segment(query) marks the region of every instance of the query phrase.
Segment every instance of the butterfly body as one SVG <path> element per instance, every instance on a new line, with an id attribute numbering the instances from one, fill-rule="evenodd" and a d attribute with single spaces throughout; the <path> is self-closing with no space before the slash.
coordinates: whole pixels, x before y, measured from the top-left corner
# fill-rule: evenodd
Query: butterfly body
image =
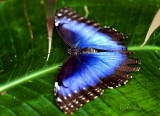
<path id="1" fill-rule="evenodd" d="M 92 48 L 81 48 L 83 49 L 79 48 L 69 48 L 71 49 L 67 49 L 68 53 L 68 54 L 73 55 L 77 55 L 85 53 L 89 53 L 87 54 L 91 53 L 104 52 L 108 50 L 99 50 Z"/>
<path id="2" fill-rule="evenodd" d="M 102 94 L 105 88 L 115 88 L 122 85 L 125 85 L 127 81 L 132 77 L 128 72 L 134 72 L 139 71 L 139 67 L 133 67 L 129 64 L 138 64 L 141 62 L 136 59 L 128 58 L 128 55 L 134 54 L 132 52 L 128 52 L 126 47 L 122 44 L 124 39 L 126 39 L 126 36 L 119 32 L 114 29 L 110 28 L 101 27 L 99 24 L 80 16 L 76 12 L 69 8 L 63 8 L 57 12 L 55 24 L 57 28 L 58 32 L 62 38 L 70 47 L 67 51 L 70 55 L 65 62 L 61 68 L 55 83 L 55 96 L 57 104 L 64 113 L 71 114 L 84 104 Z"/>

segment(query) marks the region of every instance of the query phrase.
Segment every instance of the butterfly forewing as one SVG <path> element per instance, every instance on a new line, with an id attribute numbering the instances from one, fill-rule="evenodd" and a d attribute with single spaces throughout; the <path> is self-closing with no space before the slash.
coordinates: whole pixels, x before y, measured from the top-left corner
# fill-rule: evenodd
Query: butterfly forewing
<path id="1" fill-rule="evenodd" d="M 69 8 L 64 8 L 57 12 L 57 13 L 55 21 L 56 26 L 58 31 L 62 38 L 69 46 L 73 48 L 75 47 L 86 48 L 86 47 L 93 48 L 101 49 L 106 50 L 123 50 L 126 48 L 123 46 L 116 43 L 121 42 L 118 40 L 122 39 L 127 38 L 120 33 L 110 28 L 100 28 L 100 25 L 89 20 L 76 14 L 76 12 Z M 81 18 L 81 19 L 83 18 L 87 20 L 78 20 Z M 77 16 L 77 18 L 72 18 L 75 16 Z M 88 22 L 93 22 L 91 23 L 86 23 Z M 73 15 L 68 15 L 71 14 Z"/>

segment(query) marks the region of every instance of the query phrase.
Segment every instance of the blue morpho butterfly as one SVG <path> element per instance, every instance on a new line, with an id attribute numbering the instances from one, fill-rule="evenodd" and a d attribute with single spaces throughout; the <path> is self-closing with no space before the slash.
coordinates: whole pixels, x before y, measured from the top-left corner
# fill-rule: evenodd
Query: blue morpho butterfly
<path id="1" fill-rule="evenodd" d="M 62 111 L 67 114 L 72 114 L 80 107 L 84 104 L 95 98 L 103 93 L 105 88 L 115 88 L 119 86 L 124 85 L 132 76 L 127 72 L 134 72 L 139 71 L 140 67 L 133 67 L 128 64 L 140 64 L 140 60 L 129 58 L 126 56 L 133 54 L 133 52 L 128 52 L 126 47 L 121 43 L 124 43 L 123 39 L 126 39 L 126 36 L 112 28 L 101 27 L 99 24 L 85 18 L 79 15 L 74 11 L 70 8 L 65 8 L 60 9 L 56 14 L 55 25 L 57 28 L 58 32 L 62 38 L 71 48 L 67 50 L 70 55 L 61 68 L 55 83 L 55 96 L 57 104 Z"/>

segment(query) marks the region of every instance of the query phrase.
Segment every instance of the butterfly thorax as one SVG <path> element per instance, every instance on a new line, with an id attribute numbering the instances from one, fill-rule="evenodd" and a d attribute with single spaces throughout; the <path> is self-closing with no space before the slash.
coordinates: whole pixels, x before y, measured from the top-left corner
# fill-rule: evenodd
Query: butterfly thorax
<path id="1" fill-rule="evenodd" d="M 99 52 L 97 50 L 93 48 L 87 48 L 89 47 L 85 48 L 71 48 L 67 49 L 68 53 L 68 54 L 77 55 L 83 53 L 89 53 L 87 54 L 91 53 L 94 53 Z"/>

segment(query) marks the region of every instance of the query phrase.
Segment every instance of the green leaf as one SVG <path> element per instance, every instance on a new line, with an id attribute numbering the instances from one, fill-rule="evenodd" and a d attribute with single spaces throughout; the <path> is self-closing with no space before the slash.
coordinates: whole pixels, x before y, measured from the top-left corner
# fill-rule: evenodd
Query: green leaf
<path id="1" fill-rule="evenodd" d="M 48 62 L 46 62 L 46 58 L 48 51 L 48 35 L 46 23 L 46 16 L 43 1 L 36 0 L 30 1 L 26 1 L 26 7 L 30 21 L 34 37 L 32 41 L 27 21 L 24 12 L 23 0 L 8 0 L 0 2 L 0 92 L 4 92 L 0 96 L 0 116 L 14 116 L 18 115 L 29 116 L 44 116 L 52 115 L 61 116 L 65 114 L 60 111 L 55 102 L 54 95 L 54 84 L 59 68 L 68 56 L 67 51 L 66 53 L 67 46 L 61 39 L 56 30 L 53 31 L 52 53 Z M 87 6 L 89 13 L 88 18 L 100 23 L 101 25 L 113 27 L 129 37 L 126 41 L 129 48 L 128 49 L 136 53 L 130 57 L 136 58 L 141 60 L 141 70 L 136 73 L 132 73 L 133 77 L 125 86 L 110 90 L 111 89 L 106 89 L 103 95 L 81 107 L 74 115 L 95 116 L 107 115 L 116 116 L 120 115 L 125 116 L 130 116 L 134 115 L 138 116 L 147 115 L 153 116 L 159 114 L 160 104 L 159 106 L 160 94 L 160 81 L 159 77 L 160 73 L 160 28 L 157 29 L 152 35 L 147 43 L 147 45 L 141 48 L 139 47 L 143 42 L 153 18 L 160 6 L 160 1 L 158 0 L 107 0 L 94 0 L 90 1 L 82 0 L 77 1 L 62 0 L 57 2 L 57 9 L 60 9 L 65 6 L 73 8 L 78 13 L 85 17 L 84 6 Z"/>

